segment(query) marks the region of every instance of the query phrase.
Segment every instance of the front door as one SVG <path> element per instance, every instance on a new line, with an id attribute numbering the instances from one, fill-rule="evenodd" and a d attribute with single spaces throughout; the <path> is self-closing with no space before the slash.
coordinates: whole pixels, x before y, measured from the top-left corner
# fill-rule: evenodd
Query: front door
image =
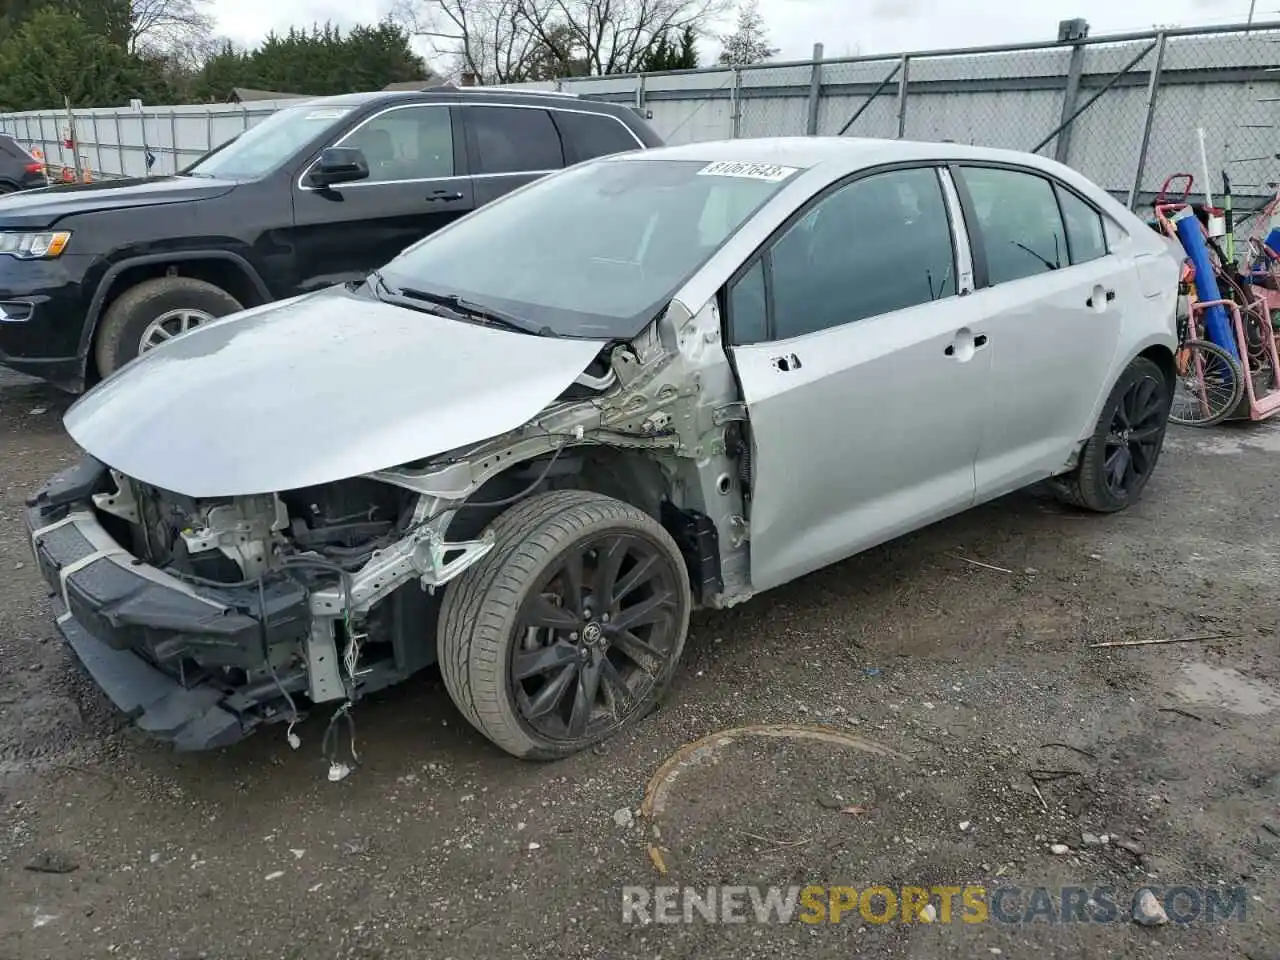
<path id="1" fill-rule="evenodd" d="M 1104 391 L 1121 330 L 1121 311 L 1142 295 L 1130 278 L 1132 266 L 1107 248 L 1100 214 L 1068 188 L 1031 171 L 996 167 L 962 166 L 953 175 L 966 192 L 978 287 L 972 300 L 982 310 L 991 350 L 991 394 L 976 466 L 977 497 L 985 500 L 1022 487 L 1062 469 L 1084 429 L 1091 426 L 1097 398 Z"/>
<path id="2" fill-rule="evenodd" d="M 564 156 L 560 136 L 547 110 L 541 107 L 475 104 L 460 108 L 467 134 L 470 167 L 474 175 L 477 206 L 487 203 L 516 188 L 564 167 Z"/>
<path id="3" fill-rule="evenodd" d="M 749 522 L 753 588 L 764 590 L 969 506 L 974 499 L 974 465 L 986 401 L 990 354 L 969 308 L 967 248 L 957 247 L 939 174 L 933 167 L 909 167 L 866 176 L 835 188 L 803 211 L 730 287 L 727 296 L 732 354 L 743 393 L 754 446 Z"/>
<path id="4" fill-rule="evenodd" d="M 297 294 L 343 281 L 361 279 L 394 258 L 406 247 L 475 208 L 472 180 L 466 175 L 464 142 L 455 108 L 445 104 L 416 104 L 390 108 L 370 117 L 334 144 L 362 149 L 371 172 L 365 180 L 318 189 L 308 185 L 305 170 L 294 186 L 294 226 L 291 236 Z"/>

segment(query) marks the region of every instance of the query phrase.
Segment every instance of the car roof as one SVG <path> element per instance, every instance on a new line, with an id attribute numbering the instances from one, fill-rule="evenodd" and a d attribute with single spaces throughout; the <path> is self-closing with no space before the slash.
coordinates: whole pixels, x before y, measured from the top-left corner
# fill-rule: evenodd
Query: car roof
<path id="1" fill-rule="evenodd" d="M 616 158 L 634 161 L 685 160 L 710 162 L 725 161 L 774 164 L 805 169 L 826 166 L 854 169 L 888 163 L 921 160 L 980 160 L 1015 163 L 1057 173 L 1062 168 L 1052 160 L 1025 152 L 941 142 L 826 136 L 775 137 L 706 141 L 650 149 L 641 155 L 625 154 Z"/>

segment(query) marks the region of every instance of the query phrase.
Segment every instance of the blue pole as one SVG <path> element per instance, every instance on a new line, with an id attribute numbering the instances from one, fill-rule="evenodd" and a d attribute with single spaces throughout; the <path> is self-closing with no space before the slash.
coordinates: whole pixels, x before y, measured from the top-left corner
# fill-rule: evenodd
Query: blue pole
<path id="1" fill-rule="evenodd" d="M 1189 207 L 1185 207 L 1173 216 L 1181 243 L 1195 269 L 1195 285 L 1198 298 L 1203 302 L 1215 301 L 1223 299 L 1216 281 L 1201 225 Z M 1205 330 L 1209 340 L 1226 351 L 1239 362 L 1240 357 L 1228 313 L 1222 305 L 1208 307 L 1205 313 Z"/>

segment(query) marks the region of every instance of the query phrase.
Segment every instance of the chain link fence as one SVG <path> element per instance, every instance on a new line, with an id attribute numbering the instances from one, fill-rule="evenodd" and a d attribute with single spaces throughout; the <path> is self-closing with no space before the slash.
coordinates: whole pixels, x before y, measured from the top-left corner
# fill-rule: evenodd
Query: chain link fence
<path id="1" fill-rule="evenodd" d="M 1220 206 L 1224 172 L 1230 180 L 1238 222 L 1273 196 L 1280 171 L 1280 22 L 1158 31 L 1092 38 L 1068 33 L 1062 41 L 826 60 L 818 44 L 812 61 L 564 80 L 554 85 L 561 90 L 634 106 L 669 143 L 745 137 L 825 135 L 948 141 L 1037 152 L 1073 166 L 1139 212 L 1146 212 L 1170 174 L 1191 173 L 1197 200 L 1207 188 Z M 289 102 L 273 101 L 242 105 L 147 107 L 143 112 L 93 108 L 74 112 L 81 156 L 96 174 L 169 174 Z M 0 130 L 43 152 L 50 163 L 67 163 L 65 111 L 0 115 Z"/>

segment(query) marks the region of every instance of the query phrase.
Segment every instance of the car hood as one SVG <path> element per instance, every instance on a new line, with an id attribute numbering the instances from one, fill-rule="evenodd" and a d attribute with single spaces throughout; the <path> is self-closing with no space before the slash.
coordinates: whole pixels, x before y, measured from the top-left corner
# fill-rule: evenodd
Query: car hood
<path id="1" fill-rule="evenodd" d="M 221 196 L 236 186 L 235 182 L 203 178 L 173 176 L 144 179 L 107 180 L 86 184 L 59 185 L 12 193 L 0 199 L 0 228 L 8 226 L 50 226 L 63 217 L 103 210 L 191 201 Z"/>
<path id="2" fill-rule="evenodd" d="M 229 316 L 190 332 L 126 365 L 74 403 L 63 423 L 76 443 L 104 464 L 154 487 L 198 498 L 255 494 L 309 487 L 392 467 L 487 439 L 520 426 L 551 402 L 583 372 L 605 342 L 541 337 L 449 319 L 358 297 L 338 287 Z"/>

